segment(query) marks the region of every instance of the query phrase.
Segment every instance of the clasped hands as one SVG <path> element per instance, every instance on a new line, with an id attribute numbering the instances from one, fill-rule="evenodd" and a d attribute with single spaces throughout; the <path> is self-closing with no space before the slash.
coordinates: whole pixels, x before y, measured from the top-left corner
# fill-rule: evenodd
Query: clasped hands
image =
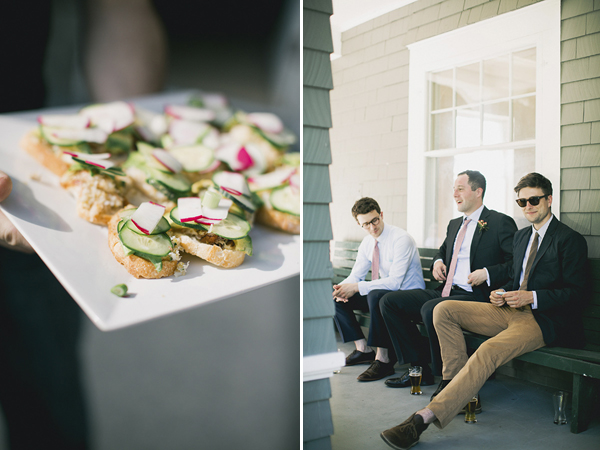
<path id="1" fill-rule="evenodd" d="M 358 283 L 345 283 L 347 284 L 335 285 L 333 287 L 334 290 L 332 295 L 335 300 L 339 302 L 348 302 L 348 299 L 358 292 Z"/>
<path id="2" fill-rule="evenodd" d="M 490 295 L 490 301 L 494 306 L 500 307 L 506 304 L 507 305 L 512 308 L 520 308 L 533 303 L 533 292 L 524 290 L 512 291 L 505 292 L 504 290 L 493 290 Z M 502 295 L 497 295 L 499 291 Z"/>
<path id="3" fill-rule="evenodd" d="M 487 281 L 487 271 L 484 269 L 478 269 L 469 274 L 468 279 L 468 283 L 472 286 L 477 286 Z M 432 273 L 435 279 L 439 281 L 446 281 L 446 265 L 440 260 L 435 263 L 433 268 Z"/>

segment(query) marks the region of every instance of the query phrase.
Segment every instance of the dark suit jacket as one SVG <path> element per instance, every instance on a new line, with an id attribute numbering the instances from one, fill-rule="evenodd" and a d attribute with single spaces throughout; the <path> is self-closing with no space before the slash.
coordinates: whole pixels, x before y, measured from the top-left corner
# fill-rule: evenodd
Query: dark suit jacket
<path id="1" fill-rule="evenodd" d="M 489 271 L 491 287 L 485 282 L 480 285 L 473 287 L 473 293 L 478 301 L 488 302 L 491 290 L 496 289 L 508 282 L 511 277 L 513 256 L 512 252 L 513 246 L 513 237 L 517 227 L 513 219 L 506 215 L 493 210 L 489 210 L 484 206 L 479 219 L 487 223 L 487 230 L 482 230 L 478 227 L 474 234 L 470 250 L 470 264 L 471 272 L 485 267 Z M 453 249 L 455 240 L 463 220 L 463 216 L 449 221 L 446 238 L 433 260 L 442 259 L 448 270 L 452 259 Z M 443 290 L 443 283 L 438 289 Z"/>
<path id="2" fill-rule="evenodd" d="M 588 286 L 587 267 L 587 243 L 581 235 L 553 217 L 540 246 L 529 275 L 527 290 L 537 292 L 538 309 L 533 309 L 533 314 L 541 329 L 546 345 L 557 345 L 571 347 L 582 347 L 584 343 L 581 313 L 588 299 L 587 290 Z M 532 226 L 518 230 L 514 238 L 514 258 L 512 280 L 503 288 L 508 291 L 518 290 L 523 262 L 532 232 Z"/>

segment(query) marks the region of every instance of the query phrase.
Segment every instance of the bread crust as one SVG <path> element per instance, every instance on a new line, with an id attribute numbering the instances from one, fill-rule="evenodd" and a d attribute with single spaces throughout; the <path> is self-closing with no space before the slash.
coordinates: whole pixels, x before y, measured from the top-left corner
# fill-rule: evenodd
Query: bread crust
<path id="1" fill-rule="evenodd" d="M 149 261 L 143 258 L 133 255 L 125 256 L 122 246 L 118 237 L 117 226 L 120 218 L 118 213 L 113 215 L 108 224 L 108 245 L 116 260 L 125 267 L 130 274 L 137 278 L 156 279 L 170 276 L 174 274 L 177 268 L 178 261 L 171 261 L 163 259 L 161 272 L 157 272 L 155 266 Z"/>
<path id="2" fill-rule="evenodd" d="M 287 213 L 282 212 L 266 206 L 263 206 L 256 211 L 256 221 L 264 225 L 294 234 L 300 234 L 300 217 Z"/>
<path id="3" fill-rule="evenodd" d="M 175 229 L 170 229 L 169 234 L 174 236 L 178 239 L 179 243 L 183 248 L 185 252 L 192 254 L 211 263 L 224 268 L 235 268 L 242 264 L 246 255 L 244 251 L 224 249 L 217 245 L 206 244 L 189 235 Z"/>
<path id="4" fill-rule="evenodd" d="M 37 135 L 36 131 L 32 130 L 23 137 L 20 142 L 20 146 L 24 150 L 45 167 L 58 176 L 62 176 L 69 168 L 69 164 L 61 159 L 62 153 L 59 155 L 55 153 L 51 145 Z"/>

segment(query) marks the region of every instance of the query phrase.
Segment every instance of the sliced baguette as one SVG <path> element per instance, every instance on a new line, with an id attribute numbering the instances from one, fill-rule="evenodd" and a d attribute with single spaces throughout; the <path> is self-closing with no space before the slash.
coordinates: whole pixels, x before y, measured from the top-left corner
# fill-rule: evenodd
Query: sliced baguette
<path id="1" fill-rule="evenodd" d="M 113 215 L 108 224 L 108 244 L 116 260 L 125 267 L 130 274 L 137 278 L 157 279 L 173 275 L 177 269 L 178 261 L 171 261 L 168 257 L 164 257 L 162 263 L 162 270 L 158 272 L 153 264 L 149 261 L 143 258 L 133 255 L 125 256 L 122 245 L 119 239 L 117 228 L 120 218 L 118 213 Z"/>
<path id="2" fill-rule="evenodd" d="M 36 130 L 32 130 L 23 137 L 20 142 L 20 146 L 24 150 L 45 167 L 58 176 L 62 176 L 69 168 L 69 164 L 62 160 L 62 151 L 54 151 L 53 146 L 41 138 Z"/>
<path id="3" fill-rule="evenodd" d="M 184 228 L 175 226 L 167 233 L 171 236 L 174 236 L 174 242 L 176 242 L 188 253 L 196 256 L 218 266 L 225 268 L 235 268 L 242 264 L 246 254 L 245 252 L 233 249 L 223 248 L 218 245 L 205 243 L 201 242 L 199 234 L 194 229 Z"/>
<path id="4" fill-rule="evenodd" d="M 282 212 L 264 205 L 256 211 L 256 222 L 264 225 L 294 234 L 300 234 L 300 217 L 287 213 Z"/>

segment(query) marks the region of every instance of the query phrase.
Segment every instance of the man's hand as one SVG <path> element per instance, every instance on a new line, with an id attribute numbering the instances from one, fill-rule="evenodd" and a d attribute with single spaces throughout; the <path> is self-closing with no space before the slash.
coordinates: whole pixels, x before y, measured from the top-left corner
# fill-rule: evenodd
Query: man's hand
<path id="1" fill-rule="evenodd" d="M 518 291 L 510 291 L 504 294 L 503 298 L 507 305 L 508 305 L 512 308 L 520 308 L 533 303 L 533 291 L 526 291 L 520 290 Z"/>
<path id="2" fill-rule="evenodd" d="M 26 253 L 33 253 L 34 251 L 30 245 L 2 212 L 0 210 L 0 246 Z M 12 180 L 4 173 L 0 171 L 0 202 L 5 200 L 9 195 L 12 189 Z"/>
<path id="3" fill-rule="evenodd" d="M 444 263 L 440 260 L 434 264 L 434 265 L 432 273 L 435 279 L 439 281 L 446 281 L 446 267 Z"/>
<path id="4" fill-rule="evenodd" d="M 502 290 L 495 290 L 491 292 L 490 297 L 490 302 L 495 306 L 500 307 L 504 305 L 506 303 L 502 295 L 498 295 L 497 292 L 501 292 L 503 293 L 506 291 Z"/>
<path id="5" fill-rule="evenodd" d="M 477 286 L 487 281 L 487 271 L 484 269 L 480 269 L 473 271 L 468 277 L 468 283 L 472 286 Z"/>
<path id="6" fill-rule="evenodd" d="M 358 283 L 346 283 L 348 284 L 336 285 L 333 286 L 334 289 L 333 296 L 337 301 L 342 301 L 347 302 L 349 298 L 358 292 Z"/>

